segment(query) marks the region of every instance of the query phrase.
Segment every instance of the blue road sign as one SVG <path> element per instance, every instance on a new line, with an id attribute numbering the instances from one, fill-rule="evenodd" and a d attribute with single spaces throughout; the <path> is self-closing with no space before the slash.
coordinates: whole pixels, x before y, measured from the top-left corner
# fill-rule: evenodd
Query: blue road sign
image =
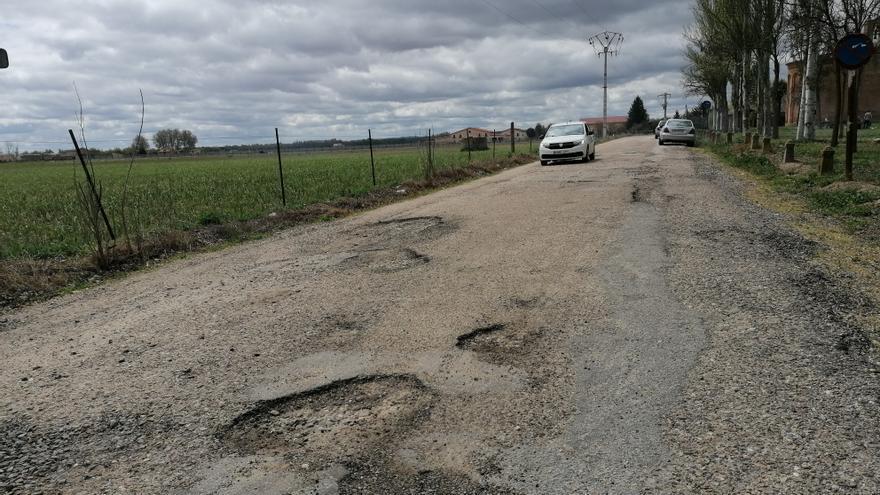
<path id="1" fill-rule="evenodd" d="M 867 35 L 860 33 L 852 33 L 847 35 L 839 41 L 834 50 L 834 55 L 839 64 L 843 67 L 850 70 L 858 69 L 868 63 L 872 56 L 874 51 L 873 41 Z"/>

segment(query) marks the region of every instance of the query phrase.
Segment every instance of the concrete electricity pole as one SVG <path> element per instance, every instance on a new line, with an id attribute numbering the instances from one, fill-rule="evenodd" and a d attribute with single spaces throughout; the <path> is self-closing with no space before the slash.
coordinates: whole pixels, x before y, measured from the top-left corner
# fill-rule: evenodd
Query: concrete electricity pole
<path id="1" fill-rule="evenodd" d="M 657 96 L 661 98 L 662 97 L 663 101 L 662 107 L 664 111 L 664 120 L 668 119 L 667 118 L 668 97 L 673 96 L 669 93 L 665 93 Z"/>
<path id="2" fill-rule="evenodd" d="M 607 138 L 608 132 L 607 112 L 608 74 L 608 56 L 618 54 L 624 38 L 621 33 L 608 31 L 589 37 L 589 42 L 596 52 L 599 57 L 604 57 L 603 104 L 603 121 L 602 136 Z"/>

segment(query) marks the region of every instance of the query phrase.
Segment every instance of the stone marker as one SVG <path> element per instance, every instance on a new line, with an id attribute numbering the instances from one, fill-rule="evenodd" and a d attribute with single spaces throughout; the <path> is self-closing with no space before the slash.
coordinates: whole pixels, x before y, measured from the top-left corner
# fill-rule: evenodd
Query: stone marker
<path id="1" fill-rule="evenodd" d="M 833 147 L 828 146 L 823 149 L 819 171 L 821 175 L 834 175 L 834 155 L 835 151 Z"/>
<path id="2" fill-rule="evenodd" d="M 754 150 L 761 150 L 762 148 L 762 139 L 757 133 L 752 136 L 752 142 L 751 149 Z"/>
<path id="3" fill-rule="evenodd" d="M 752 133 L 750 132 L 746 132 L 745 135 L 745 144 L 747 147 L 751 147 L 752 139 Z"/>
<path id="4" fill-rule="evenodd" d="M 762 152 L 765 154 L 770 154 L 774 153 L 772 142 L 771 138 L 766 137 L 764 138 L 763 139 L 762 148 Z"/>
<path id="5" fill-rule="evenodd" d="M 795 143 L 792 141 L 787 141 L 785 144 L 785 148 L 783 160 L 783 163 L 795 163 Z"/>
<path id="6" fill-rule="evenodd" d="M 733 143 L 733 137 L 734 137 L 733 133 L 729 132 L 727 134 L 727 143 L 728 145 L 732 145 Z"/>

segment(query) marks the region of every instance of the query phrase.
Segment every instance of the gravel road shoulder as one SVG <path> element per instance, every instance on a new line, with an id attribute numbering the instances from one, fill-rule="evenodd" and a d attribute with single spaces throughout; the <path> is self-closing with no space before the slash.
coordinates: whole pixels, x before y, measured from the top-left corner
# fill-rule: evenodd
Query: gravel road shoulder
<path id="1" fill-rule="evenodd" d="M 813 260 L 821 248 L 787 227 L 783 216 L 758 207 L 743 198 L 743 185 L 700 154 L 688 156 L 691 170 L 681 169 L 667 178 L 664 195 L 651 199 L 664 204 L 670 254 L 678 260 L 668 275 L 680 300 L 700 314 L 708 333 L 708 344 L 691 373 L 680 403 L 666 420 L 667 439 L 674 448 L 673 461 L 661 469 L 671 485 L 656 493 L 880 493 L 880 381 L 875 350 L 871 349 L 860 325 L 860 316 L 877 311 L 844 274 L 831 274 Z"/>

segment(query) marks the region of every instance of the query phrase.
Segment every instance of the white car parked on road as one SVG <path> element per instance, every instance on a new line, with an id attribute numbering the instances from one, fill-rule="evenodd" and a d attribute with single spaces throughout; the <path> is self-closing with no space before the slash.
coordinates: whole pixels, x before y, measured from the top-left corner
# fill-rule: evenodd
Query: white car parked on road
<path id="1" fill-rule="evenodd" d="M 550 125 L 539 146 L 539 154 L 541 165 L 545 166 L 553 162 L 578 160 L 584 162 L 595 159 L 596 147 L 596 139 L 593 131 L 584 122 L 571 122 Z"/>

